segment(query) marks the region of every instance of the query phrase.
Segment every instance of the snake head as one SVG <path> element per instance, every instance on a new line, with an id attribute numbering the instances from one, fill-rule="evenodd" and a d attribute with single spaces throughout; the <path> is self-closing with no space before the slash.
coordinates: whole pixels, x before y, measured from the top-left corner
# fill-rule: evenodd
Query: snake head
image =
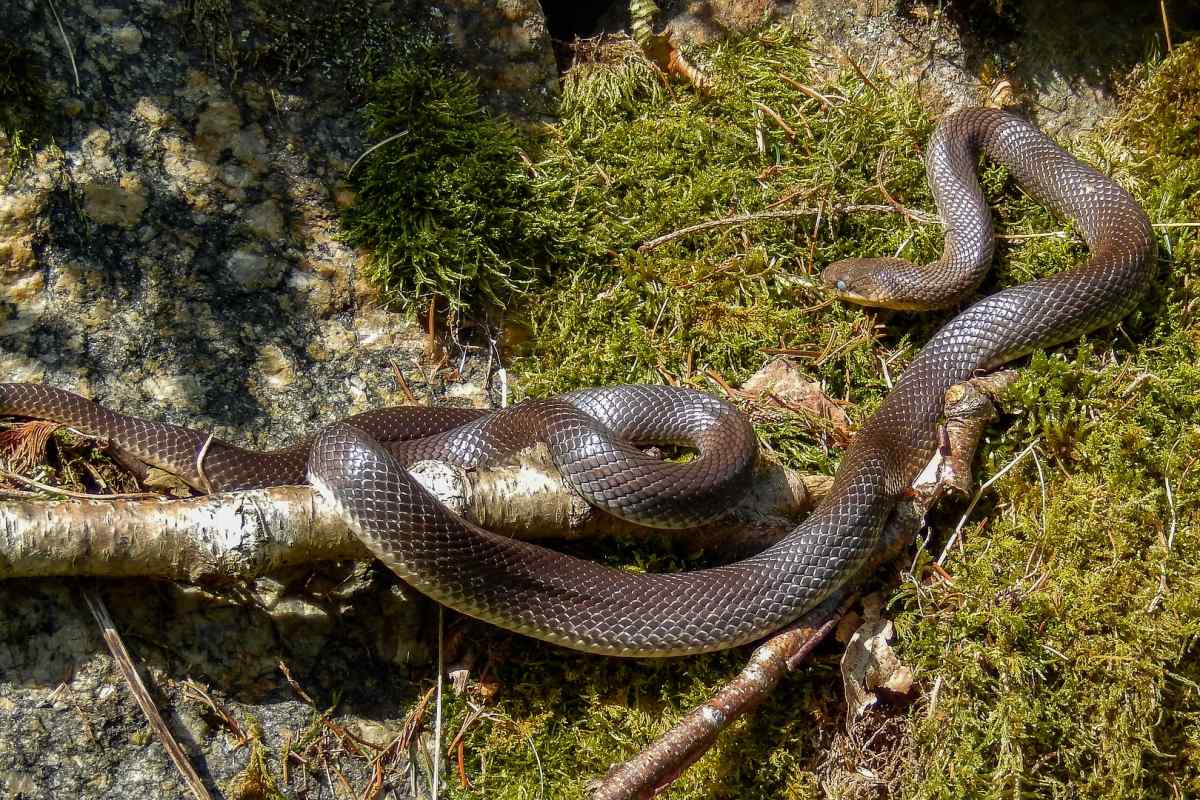
<path id="1" fill-rule="evenodd" d="M 823 284 L 842 300 L 860 305 L 898 310 L 918 310 L 926 307 L 906 297 L 897 276 L 914 268 L 910 261 L 891 257 L 874 258 L 851 258 L 832 263 L 823 270 L 821 277 Z"/>

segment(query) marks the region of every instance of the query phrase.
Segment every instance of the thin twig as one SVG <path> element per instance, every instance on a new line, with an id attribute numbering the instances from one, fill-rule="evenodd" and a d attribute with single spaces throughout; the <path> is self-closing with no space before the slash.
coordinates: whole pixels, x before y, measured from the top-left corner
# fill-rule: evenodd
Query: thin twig
<path id="1" fill-rule="evenodd" d="M 844 588 L 782 631 L 773 635 L 754 650 L 746 667 L 736 676 L 727 682 L 707 701 L 694 709 L 671 728 L 629 760 L 612 768 L 592 794 L 593 800 L 625 800 L 636 797 L 654 797 L 710 748 L 721 732 L 767 697 L 783 677 L 804 663 L 817 645 L 827 637 L 859 596 Z"/>
<path id="2" fill-rule="evenodd" d="M 886 149 L 881 151 L 877 160 L 875 177 L 876 179 L 876 185 L 880 192 L 888 202 L 897 212 L 902 214 L 908 220 L 912 221 L 913 217 L 907 209 L 895 199 L 885 186 L 882 178 L 884 163 L 889 153 Z"/>
<path id="3" fill-rule="evenodd" d="M 399 387 L 405 396 L 408 403 L 414 406 L 419 405 L 416 398 L 396 361 L 392 361 L 393 370 Z"/>
<path id="4" fill-rule="evenodd" d="M 434 739 L 434 748 L 431 787 L 431 800 L 438 800 L 440 784 L 443 690 L 444 656 L 444 607 L 439 604 L 438 609 L 437 640 L 438 652 L 435 706 Z"/>
<path id="5" fill-rule="evenodd" d="M 1016 241 L 1041 238 L 1067 238 L 1068 232 L 1064 230 L 1058 230 L 1059 231 L 1029 233 L 1025 234 L 998 234 L 994 237 L 1001 240 Z"/>
<path id="6" fill-rule="evenodd" d="M 360 155 L 353 163 L 347 172 L 347 178 L 352 174 L 357 164 L 373 152 L 383 146 L 407 134 L 409 130 L 405 130 L 388 137 L 369 148 Z"/>
<path id="7" fill-rule="evenodd" d="M 859 78 L 871 88 L 877 94 L 881 93 L 879 86 L 865 73 L 857 63 L 847 52 L 841 45 L 837 45 L 837 48 L 845 60 L 852 68 Z"/>
<path id="8" fill-rule="evenodd" d="M 1173 48 L 1165 0 L 1160 0 L 1160 9 L 1164 31 L 1168 54 L 1172 52 Z"/>
<path id="9" fill-rule="evenodd" d="M 1160 541 L 1165 547 L 1164 559 L 1160 574 L 1159 587 L 1157 592 L 1150 602 L 1147 608 L 1148 613 L 1155 612 L 1162 602 L 1168 590 L 1167 581 L 1167 563 L 1175 536 L 1177 524 L 1176 510 L 1173 491 L 1168 477 L 1164 477 L 1164 485 L 1168 504 L 1169 516 L 1168 534 L 1164 542 L 1160 534 Z"/>
<path id="10" fill-rule="evenodd" d="M 68 53 L 73 72 L 77 91 L 81 90 L 81 84 L 71 43 L 65 32 L 64 27 L 55 7 L 53 0 L 48 0 L 48 3 L 56 22 Z"/>
<path id="11" fill-rule="evenodd" d="M 823 110 L 828 110 L 832 107 L 832 103 L 827 97 L 816 90 L 788 76 L 781 73 L 777 73 L 780 79 L 792 87 L 820 103 Z"/>
<path id="12" fill-rule="evenodd" d="M 1032 454 L 1038 474 L 1041 494 L 1041 507 L 1042 527 L 1043 539 L 1047 534 L 1047 493 L 1045 480 L 1042 465 L 1035 449 Z"/>
<path id="13" fill-rule="evenodd" d="M 775 122 L 777 126 L 783 130 L 789 139 L 794 139 L 796 134 L 795 130 L 788 125 L 779 114 L 761 102 L 756 102 L 756 107 Z"/>
<path id="14" fill-rule="evenodd" d="M 91 500 L 137 499 L 149 499 L 162 497 L 153 493 L 134 493 L 100 494 L 77 492 L 56 487 L 4 470 L 0 470 L 0 476 L 8 480 L 12 480 L 33 487 L 42 491 L 57 494 L 76 499 Z"/>
<path id="15" fill-rule="evenodd" d="M 159 713 L 116 629 L 115 624 L 101 598 L 86 586 L 82 591 L 84 597 L 101 630 L 104 639 L 135 700 L 166 750 L 168 755 L 197 800 L 211 800 L 210 794 Z"/>
<path id="16" fill-rule="evenodd" d="M 803 207 L 801 208 L 744 214 L 701 222 L 649 240 L 638 247 L 638 252 L 647 252 L 675 239 L 714 228 L 747 224 L 765 220 L 797 218 L 811 216 L 821 213 L 821 208 Z M 941 222 L 935 215 L 906 208 L 897 203 L 896 205 L 866 204 L 834 205 L 831 210 L 845 213 L 869 211 L 874 212 L 899 213 L 914 221 L 931 224 Z"/>
<path id="17" fill-rule="evenodd" d="M 483 718 L 499 722 L 505 723 L 514 727 L 523 735 L 534 757 L 538 771 L 539 779 L 539 790 L 536 800 L 541 800 L 545 795 L 545 775 L 542 763 L 534 742 L 531 736 L 519 728 L 513 720 L 493 712 L 483 713 Z"/>
<path id="18" fill-rule="evenodd" d="M 1005 475 L 1029 455 L 1037 444 L 1036 439 L 1011 461 L 979 487 L 961 518 L 954 531 L 946 543 L 936 563 L 943 566 L 950 549 L 958 538 L 970 515 L 987 489 Z"/>

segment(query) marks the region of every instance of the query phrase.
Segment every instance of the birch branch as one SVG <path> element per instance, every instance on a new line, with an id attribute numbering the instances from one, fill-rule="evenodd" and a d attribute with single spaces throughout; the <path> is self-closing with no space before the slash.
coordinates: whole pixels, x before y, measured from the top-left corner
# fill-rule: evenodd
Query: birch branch
<path id="1" fill-rule="evenodd" d="M 0 502 L 0 578 L 77 575 L 116 577 L 146 576 L 218 584 L 245 580 L 314 561 L 371 558 L 340 517 L 306 486 L 287 486 L 182 499 L 46 500 L 25 498 Z M 413 467 L 414 476 L 452 510 L 488 530 L 524 539 L 577 539 L 607 535 L 660 536 L 663 532 L 624 522 L 591 508 L 564 484 L 542 446 L 526 452 L 511 466 L 471 471 L 440 462 L 421 462 Z M 723 520 L 682 534 L 699 547 L 715 547 L 733 552 L 760 549 L 779 538 L 828 489 L 829 477 L 808 477 L 760 458 L 753 489 Z"/>

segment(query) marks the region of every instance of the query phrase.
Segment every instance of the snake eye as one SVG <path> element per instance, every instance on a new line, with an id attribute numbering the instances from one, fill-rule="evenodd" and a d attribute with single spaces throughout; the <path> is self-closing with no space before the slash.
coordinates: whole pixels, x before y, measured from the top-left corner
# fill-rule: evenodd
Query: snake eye
<path id="1" fill-rule="evenodd" d="M 838 279 L 835 284 L 837 291 L 844 291 L 847 289 L 847 285 L 846 281 L 842 279 Z"/>

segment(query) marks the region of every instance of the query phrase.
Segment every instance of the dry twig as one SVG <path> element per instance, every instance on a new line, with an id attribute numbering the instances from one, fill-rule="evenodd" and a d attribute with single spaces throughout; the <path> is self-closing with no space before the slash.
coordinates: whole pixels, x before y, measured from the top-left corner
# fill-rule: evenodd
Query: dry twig
<path id="1" fill-rule="evenodd" d="M 822 214 L 823 208 L 801 207 L 801 208 L 743 214 L 697 223 L 647 241 L 637 247 L 639 252 L 647 252 L 673 240 L 695 233 L 719 227 L 742 225 L 766 220 L 799 218 Z M 889 196 L 892 205 L 865 204 L 834 205 L 831 210 L 844 213 L 861 212 L 875 212 L 900 213 L 911 221 L 926 223 L 941 223 L 940 219 L 934 215 L 906 208 Z"/>
<path id="2" fill-rule="evenodd" d="M 100 627 L 104 639 L 134 698 L 183 779 L 197 800 L 211 800 L 211 796 L 167 726 L 140 677 L 107 609 L 100 597 L 89 588 L 84 587 L 82 591 L 88 606 Z"/>

